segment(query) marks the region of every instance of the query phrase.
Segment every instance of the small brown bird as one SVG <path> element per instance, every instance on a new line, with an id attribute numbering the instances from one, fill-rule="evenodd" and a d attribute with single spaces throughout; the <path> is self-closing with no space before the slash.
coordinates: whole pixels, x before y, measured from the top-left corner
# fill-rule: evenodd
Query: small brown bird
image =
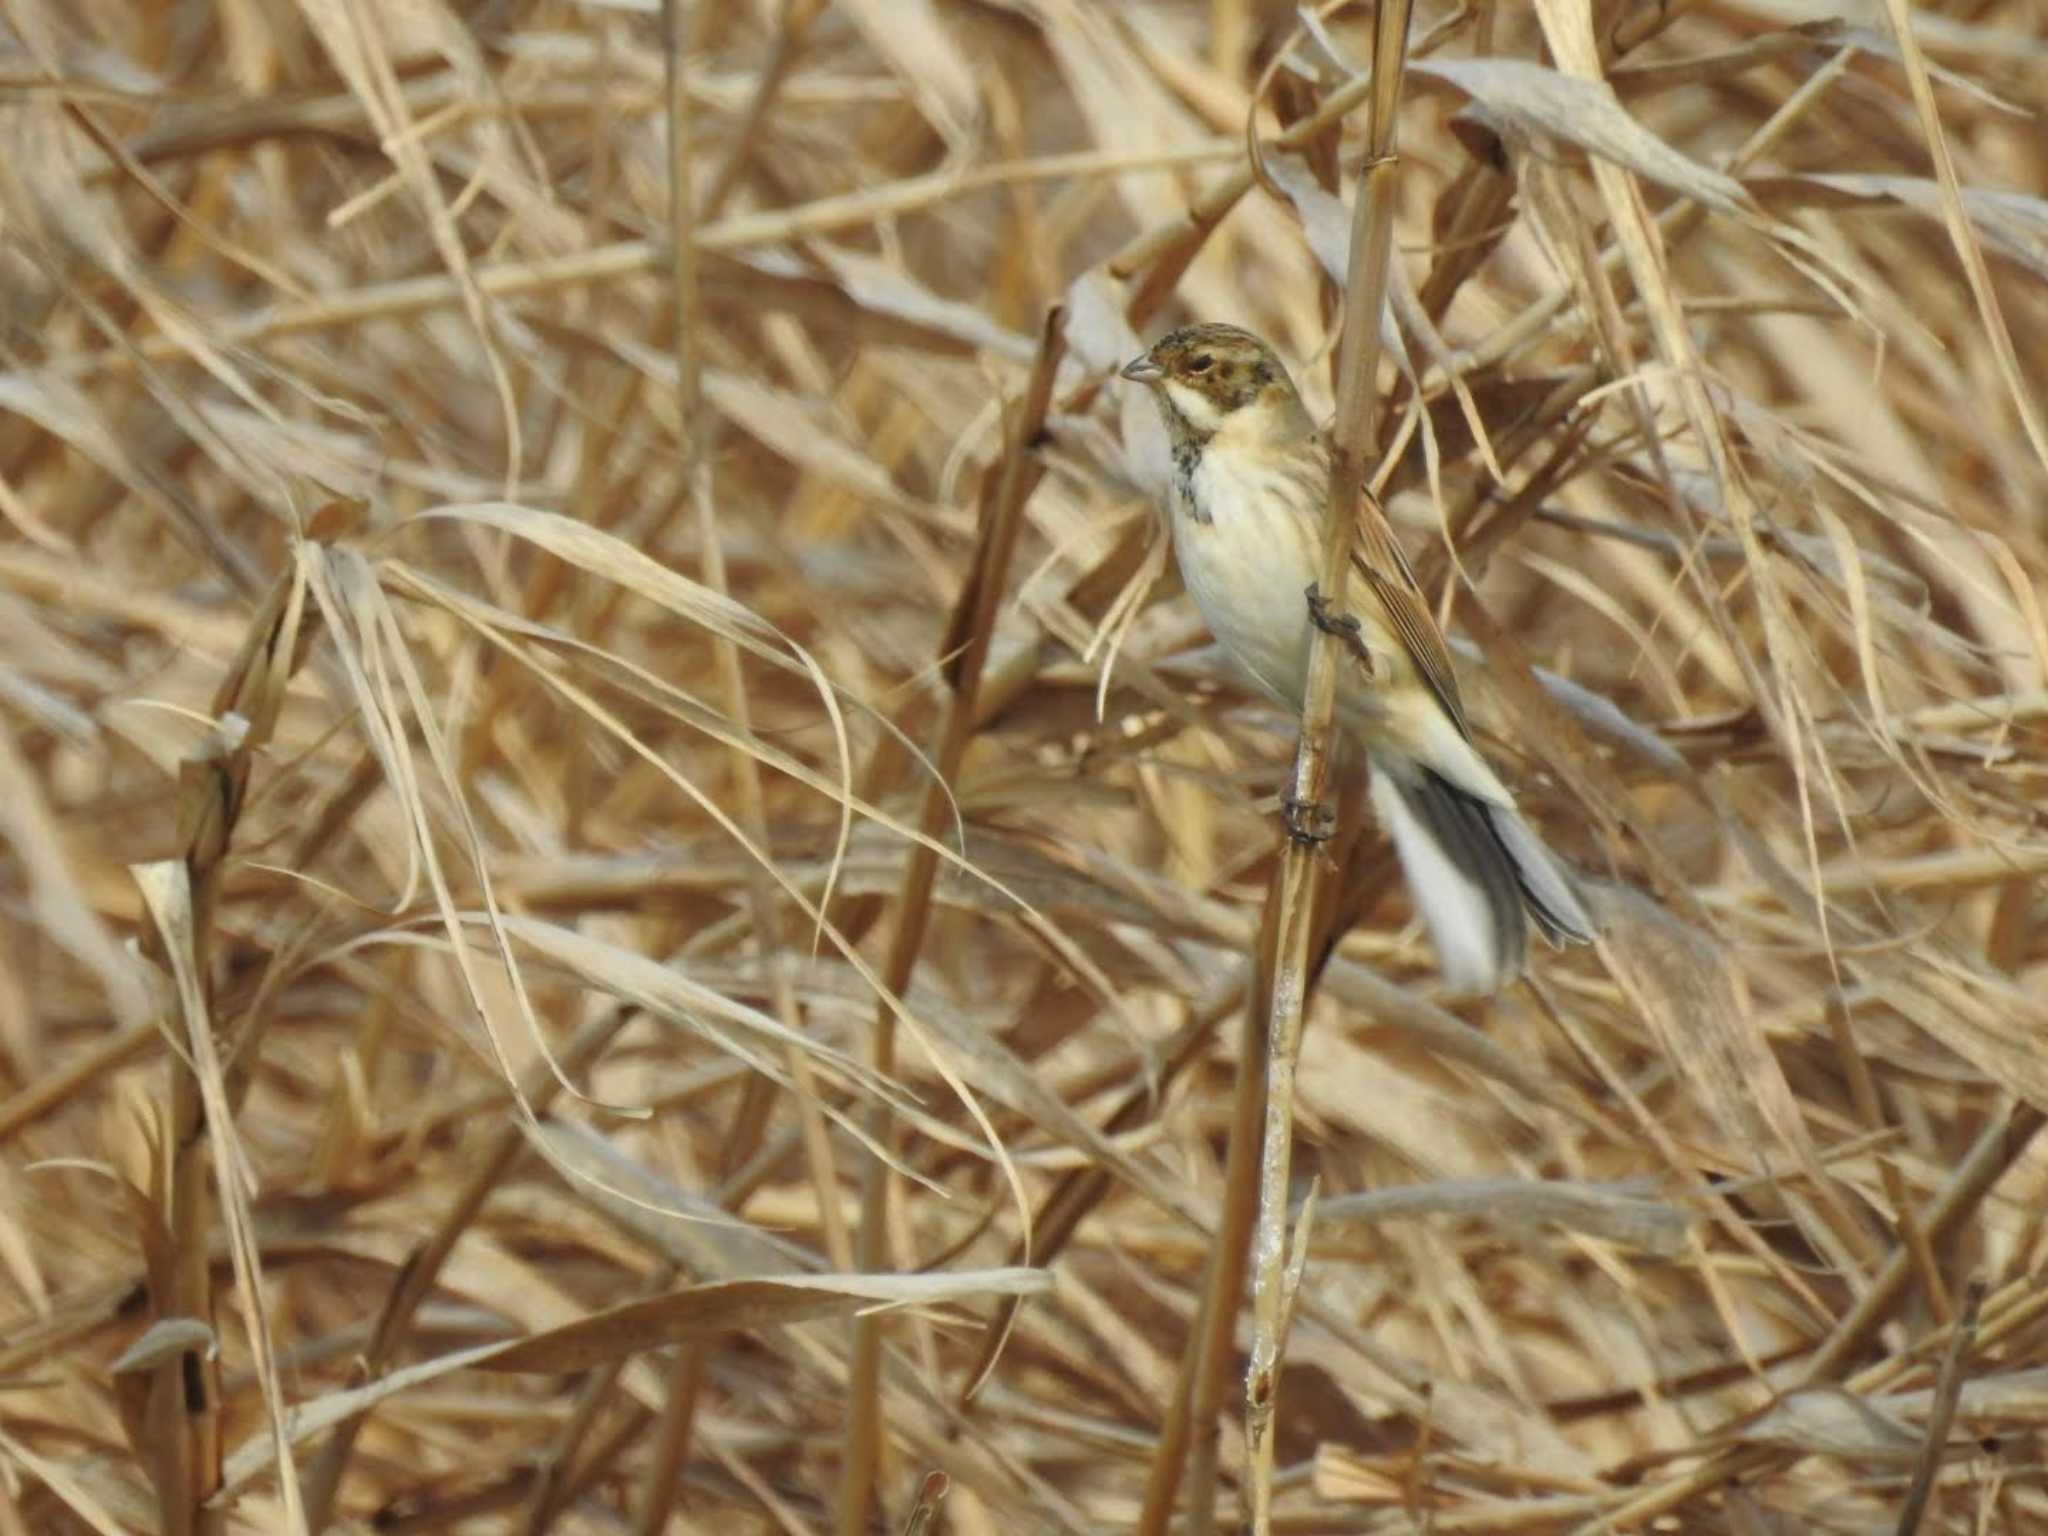
<path id="1" fill-rule="evenodd" d="M 1368 752 L 1373 805 L 1395 844 L 1452 990 L 1490 994 L 1518 974 L 1525 958 L 1528 916 L 1553 942 L 1590 940 L 1594 927 L 1570 877 L 1519 816 L 1514 800 L 1472 742 L 1446 644 L 1378 507 L 1364 497 L 1352 569 L 1353 621 L 1323 615 L 1310 590 L 1317 579 L 1330 451 L 1277 355 L 1255 335 L 1233 326 L 1203 323 L 1170 333 L 1121 372 L 1152 390 L 1170 437 L 1173 469 L 1169 497 L 1173 542 L 1185 583 L 1221 647 L 1274 699 L 1297 712 L 1303 703 L 1314 622 L 1351 625 L 1355 654 L 1342 657 L 1336 720 Z"/>

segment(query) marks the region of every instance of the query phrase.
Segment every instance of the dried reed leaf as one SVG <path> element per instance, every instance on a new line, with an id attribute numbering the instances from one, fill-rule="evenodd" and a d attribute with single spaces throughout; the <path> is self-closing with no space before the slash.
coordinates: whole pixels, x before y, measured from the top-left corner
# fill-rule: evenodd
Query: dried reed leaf
<path id="1" fill-rule="evenodd" d="M 1326 1443 L 1317 1445 L 1313 1471 L 1314 1487 L 1318 1498 L 1334 1502 L 1394 1505 L 1402 1504 L 1410 1494 L 1407 1482 L 1392 1469 L 1378 1466 L 1344 1447 Z"/>
<path id="2" fill-rule="evenodd" d="M 285 1415 L 284 1424 L 290 1445 L 300 1445 L 390 1398 L 460 1370 L 470 1368 L 508 1345 L 494 1342 L 441 1356 L 386 1373 L 362 1387 L 328 1393 L 293 1405 Z M 224 1462 L 221 1499 L 237 1496 L 275 1465 L 273 1448 L 265 1437 L 256 1437 L 237 1447 Z"/>
<path id="3" fill-rule="evenodd" d="M 1503 58 L 1433 58 L 1413 61 L 1415 75 L 1445 81 L 1471 98 L 1470 112 L 1490 129 L 1519 137 L 1536 136 L 1561 140 L 1726 214 L 1741 215 L 1751 203 L 1740 183 L 1687 157 L 1645 127 L 1625 109 L 1605 82 L 1577 78 L 1525 61 Z"/>
<path id="4" fill-rule="evenodd" d="M 209 1359 L 217 1358 L 220 1349 L 212 1327 L 198 1318 L 159 1318 L 108 1366 L 110 1373 L 145 1372 L 196 1349 Z"/>
<path id="5" fill-rule="evenodd" d="M 1984 334 L 2006 385 L 2008 396 L 2038 461 L 2048 467 L 2048 408 L 2036 393 L 2037 385 L 2022 376 L 2009 327 L 1970 224 L 1948 139 L 1934 95 L 1931 79 L 1911 22 L 1911 14 L 1901 0 L 1886 0 L 1886 11 L 1912 93 L 1915 108 L 1935 169 L 1943 220 L 1966 275 Z"/>
<path id="6" fill-rule="evenodd" d="M 926 1305 L 981 1295 L 1035 1295 L 1049 1290 L 1050 1280 L 1043 1270 L 1014 1268 L 925 1275 L 877 1275 L 788 1276 L 713 1282 L 625 1306 L 502 1347 L 473 1362 L 478 1368 L 495 1371 L 555 1373 L 586 1369 L 636 1352 L 708 1334 L 767 1328 L 889 1308 Z"/>
<path id="7" fill-rule="evenodd" d="M 74 1467 L 41 1456 L 10 1434 L 0 1429 L 0 1454 L 54 1491 L 69 1511 L 101 1536 L 125 1536 L 132 1527 L 110 1514 L 105 1503 L 89 1489 L 88 1484 L 100 1480 L 95 1469 Z"/>
<path id="8" fill-rule="evenodd" d="M 944 138 L 956 144 L 965 142 L 981 106 L 973 71 L 945 26 L 932 0 L 848 0 L 846 11 L 865 39 L 893 66 L 899 78 Z"/>
<path id="9" fill-rule="evenodd" d="M 1911 1461 L 1918 1453 L 1922 1437 L 1878 1405 L 1854 1393 L 1835 1386 L 1816 1386 L 1787 1393 L 1739 1433 L 1743 1443 L 1783 1446 L 1803 1454 L 1824 1454 L 1893 1462 Z"/>
<path id="10" fill-rule="evenodd" d="M 832 275 L 843 290 L 862 308 L 918 325 L 1017 362 L 1028 362 L 1034 351 L 1032 339 L 994 323 L 977 307 L 944 299 L 897 266 L 847 247 L 818 243 L 810 252 Z"/>
<path id="11" fill-rule="evenodd" d="M 1715 940 L 1693 929 L 1645 897 L 1624 887 L 1606 886 L 1595 891 L 1595 911 L 1602 933 L 1597 945 L 1611 975 L 1639 1009 L 1664 1054 L 1689 1081 L 1700 1084 L 1723 1134 L 1747 1152 L 1751 1167 L 1760 1173 L 1769 1167 L 1773 1150 L 1783 1150 L 1800 1169 L 1817 1170 L 1818 1163 L 1795 1096 L 1740 990 L 1726 951 Z"/>
<path id="12" fill-rule="evenodd" d="M 794 1086 L 775 1058 L 741 1043 L 733 1034 L 711 1028 L 711 1020 L 723 1021 L 804 1053 L 829 1081 L 843 1083 L 877 1099 L 907 1109 L 899 1089 L 868 1071 L 857 1059 L 789 1030 L 773 1017 L 690 981 L 678 968 L 557 925 L 509 915 L 499 918 L 498 929 L 550 960 L 571 970 L 587 985 L 654 1014 L 705 1034 L 722 1050 L 737 1057 L 771 1081 L 788 1088 Z M 853 1118 L 835 1108 L 826 1112 L 840 1126 L 865 1142 L 869 1140 Z M 481 926 L 482 918 L 472 913 L 468 920 Z"/>
<path id="13" fill-rule="evenodd" d="M 2048 1369 L 2036 1368 L 1991 1373 L 1963 1383 L 1956 1408 L 1959 1416 L 1977 1423 L 2039 1424 L 2048 1421 Z M 1880 1401 L 1900 1417 L 1922 1421 L 1934 1403 L 1934 1388 L 1889 1394 Z"/>
<path id="14" fill-rule="evenodd" d="M 1317 1210 L 1324 1223 L 1367 1222 L 1435 1215 L 1474 1218 L 1523 1228 L 1550 1224 L 1637 1247 L 1669 1258 L 1685 1248 L 1691 1221 L 1683 1211 L 1635 1193 L 1627 1186 L 1607 1187 L 1551 1181 L 1476 1180 L 1448 1181 L 1324 1198 Z"/>
<path id="15" fill-rule="evenodd" d="M 1802 207 L 1851 208 L 1894 206 L 1935 218 L 1943 216 L 1940 184 L 1928 178 L 1851 172 L 1808 172 L 1798 176 L 1750 178 L 1743 183 L 1752 196 L 1772 210 Z M 1973 232 L 1989 249 L 2043 277 L 2048 277 L 2048 199 L 2018 191 L 1970 187 L 1958 189 Z"/>
<path id="16" fill-rule="evenodd" d="M 700 1197 L 665 1181 L 588 1128 L 548 1118 L 532 1134 L 548 1140 L 550 1162 L 577 1168 L 582 1176 L 571 1185 L 574 1192 L 691 1273 L 720 1279 L 801 1271 L 815 1266 L 815 1256 L 804 1248 L 733 1216 Z"/>
<path id="17" fill-rule="evenodd" d="M 22 759 L 10 735 L 0 735 L 0 835 L 21 865 L 31 910 L 40 929 L 94 977 L 118 1023 L 133 1027 L 155 1012 L 146 982 L 130 956 L 123 953 L 95 911 L 66 852 L 60 827 L 41 794 L 29 765 Z"/>

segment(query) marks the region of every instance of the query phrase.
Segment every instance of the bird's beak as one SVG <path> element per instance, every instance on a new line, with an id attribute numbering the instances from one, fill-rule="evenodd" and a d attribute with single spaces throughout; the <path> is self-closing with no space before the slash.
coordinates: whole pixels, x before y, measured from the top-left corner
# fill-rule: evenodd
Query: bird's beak
<path id="1" fill-rule="evenodd" d="M 1156 383 L 1164 377 L 1164 370 L 1148 353 L 1135 359 L 1120 370 L 1120 378 L 1148 385 Z"/>

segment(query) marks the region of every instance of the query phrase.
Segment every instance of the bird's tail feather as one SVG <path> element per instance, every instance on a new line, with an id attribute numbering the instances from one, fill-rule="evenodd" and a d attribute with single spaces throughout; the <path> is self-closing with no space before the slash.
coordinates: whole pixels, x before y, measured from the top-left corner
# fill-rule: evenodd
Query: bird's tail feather
<path id="1" fill-rule="evenodd" d="M 1484 808 L 1497 841 L 1513 863 L 1526 908 L 1551 943 L 1590 942 L 1595 936 L 1595 925 L 1574 882 L 1513 807 L 1487 804 Z"/>
<path id="2" fill-rule="evenodd" d="M 1477 798 L 1428 770 L 1405 764 L 1392 770 L 1377 756 L 1372 765 L 1372 796 L 1377 813 L 1390 832 L 1420 911 L 1437 949 L 1446 983 L 1456 992 L 1494 992 L 1519 972 L 1525 957 L 1529 916 L 1550 940 L 1589 940 L 1594 928 L 1572 881 L 1511 806 Z"/>

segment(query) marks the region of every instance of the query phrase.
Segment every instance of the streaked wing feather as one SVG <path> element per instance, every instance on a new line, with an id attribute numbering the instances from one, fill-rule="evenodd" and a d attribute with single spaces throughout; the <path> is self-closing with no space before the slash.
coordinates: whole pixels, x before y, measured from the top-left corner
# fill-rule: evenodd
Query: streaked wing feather
<path id="1" fill-rule="evenodd" d="M 1450 654 L 1410 567 L 1373 495 L 1362 491 L 1359 508 L 1357 538 L 1353 559 L 1354 572 L 1379 600 L 1383 614 L 1421 676 L 1462 736 L 1470 737 Z"/>

